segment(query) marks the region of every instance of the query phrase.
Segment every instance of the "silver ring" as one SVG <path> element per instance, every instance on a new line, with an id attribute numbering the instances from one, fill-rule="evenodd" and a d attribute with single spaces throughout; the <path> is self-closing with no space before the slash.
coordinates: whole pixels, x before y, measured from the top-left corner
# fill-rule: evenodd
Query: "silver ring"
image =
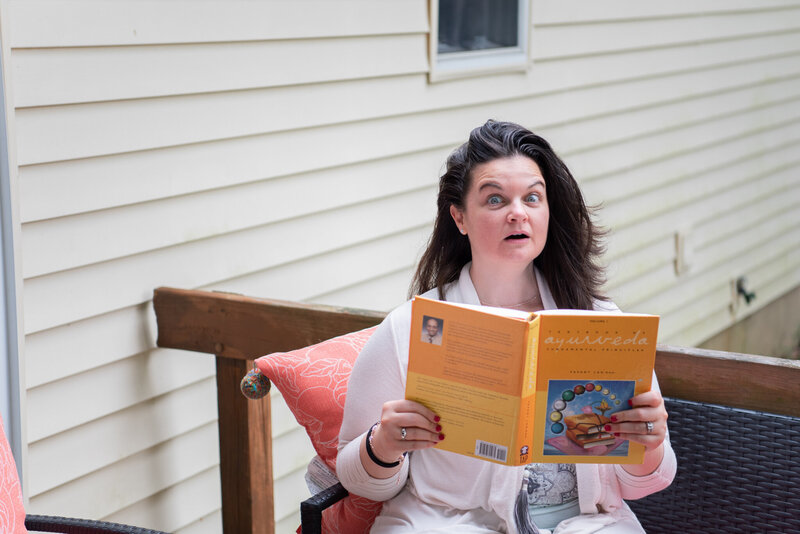
<path id="1" fill-rule="evenodd" d="M 402 427 L 401 430 L 401 440 L 405 440 L 407 435 L 407 431 L 405 427 Z"/>
<path id="2" fill-rule="evenodd" d="M 654 429 L 654 425 L 653 422 L 649 421 L 647 421 L 646 423 L 645 421 L 647 434 L 651 434 L 652 433 Z"/>

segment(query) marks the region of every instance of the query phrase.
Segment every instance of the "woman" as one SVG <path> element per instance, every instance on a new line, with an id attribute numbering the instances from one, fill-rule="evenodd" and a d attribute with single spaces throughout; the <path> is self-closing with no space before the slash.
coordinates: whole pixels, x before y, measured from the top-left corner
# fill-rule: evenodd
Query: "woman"
<path id="1" fill-rule="evenodd" d="M 389 314 L 359 355 L 350 380 L 340 437 L 337 473 L 344 486 L 353 493 L 386 502 L 373 527 L 372 533 L 441 532 L 477 533 L 553 531 L 557 534 L 584 532 L 642 533 L 642 528 L 623 500 L 645 496 L 669 485 L 675 473 L 675 459 L 667 435 L 667 416 L 655 378 L 652 391 L 633 397 L 632 408 L 618 413 L 610 431 L 647 447 L 643 465 L 536 464 L 522 467 L 508 467 L 431 448 L 447 436 L 437 415 L 418 403 L 403 400 L 408 358 L 411 307 L 409 301 Z M 411 293 L 450 301 L 535 311 L 552 308 L 618 310 L 601 295 L 602 271 L 597 264 L 600 233 L 594 228 L 576 181 L 545 140 L 516 124 L 490 121 L 471 132 L 469 141 L 452 153 L 440 182 L 437 216 L 431 238 L 413 280 Z"/>

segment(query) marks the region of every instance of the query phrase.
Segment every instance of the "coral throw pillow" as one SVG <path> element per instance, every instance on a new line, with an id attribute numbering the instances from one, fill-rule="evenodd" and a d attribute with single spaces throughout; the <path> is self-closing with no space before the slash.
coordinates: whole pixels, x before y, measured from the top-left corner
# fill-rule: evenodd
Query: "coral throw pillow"
<path id="1" fill-rule="evenodd" d="M 25 512 L 23 507 L 21 489 L 15 462 L 5 435 L 1 418 L 0 421 L 0 532 L 7 534 L 28 534 L 24 524 Z"/>
<path id="2" fill-rule="evenodd" d="M 349 376 L 356 357 L 376 327 L 367 329 L 337 337 L 312 346 L 285 353 L 275 353 L 256 359 L 256 365 L 279 390 L 299 424 L 305 428 L 319 457 L 335 472 L 339 430 L 341 425 Z M 359 496 L 351 495 L 322 512 L 322 532 L 336 534 L 356 534 L 368 532 L 374 519 L 380 511 L 382 504 Z"/>

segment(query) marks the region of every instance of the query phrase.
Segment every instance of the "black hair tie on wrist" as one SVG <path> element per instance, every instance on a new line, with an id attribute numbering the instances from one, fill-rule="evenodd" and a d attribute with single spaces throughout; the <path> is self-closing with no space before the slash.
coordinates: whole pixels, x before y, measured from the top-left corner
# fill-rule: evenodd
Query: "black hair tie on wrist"
<path id="1" fill-rule="evenodd" d="M 390 463 L 384 462 L 377 457 L 372 449 L 371 444 L 371 437 L 373 429 L 377 426 L 377 423 L 368 430 L 366 437 L 366 450 L 368 455 L 373 462 L 379 466 L 385 468 L 393 468 L 399 466 L 401 462 L 405 457 L 405 452 L 400 459 L 394 462 Z"/>

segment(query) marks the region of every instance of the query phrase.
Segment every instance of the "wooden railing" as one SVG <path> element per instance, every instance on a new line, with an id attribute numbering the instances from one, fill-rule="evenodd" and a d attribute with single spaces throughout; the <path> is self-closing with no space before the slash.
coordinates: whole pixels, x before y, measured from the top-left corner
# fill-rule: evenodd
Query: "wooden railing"
<path id="1" fill-rule="evenodd" d="M 157 318 L 159 347 L 182 349 L 216 355 L 223 529 L 226 534 L 273 534 L 274 528 L 272 481 L 272 464 L 269 397 L 256 401 L 248 401 L 240 392 L 239 383 L 257 357 L 274 352 L 293 350 L 379 323 L 386 315 L 380 312 L 253 298 L 237 294 L 165 288 L 155 290 L 153 301 Z M 800 417 L 800 362 L 760 356 L 659 345 L 656 360 L 656 371 L 662 392 L 666 396 Z"/>

